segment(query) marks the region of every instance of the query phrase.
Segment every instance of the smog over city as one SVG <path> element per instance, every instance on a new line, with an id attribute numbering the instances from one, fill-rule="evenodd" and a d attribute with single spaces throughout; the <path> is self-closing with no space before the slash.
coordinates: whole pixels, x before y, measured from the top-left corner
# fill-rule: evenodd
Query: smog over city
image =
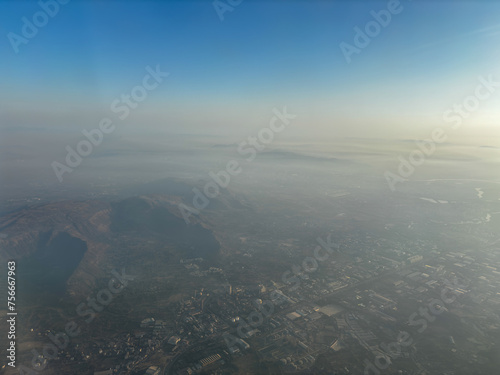
<path id="1" fill-rule="evenodd" d="M 189 375 L 193 374 L 448 375 L 498 375 L 500 371 L 500 4 L 494 1 L 343 0 L 218 0 L 128 1 L 54 0 L 26 1 L 7 0 L 0 3 L 1 36 L 0 139 L 0 375 Z"/>

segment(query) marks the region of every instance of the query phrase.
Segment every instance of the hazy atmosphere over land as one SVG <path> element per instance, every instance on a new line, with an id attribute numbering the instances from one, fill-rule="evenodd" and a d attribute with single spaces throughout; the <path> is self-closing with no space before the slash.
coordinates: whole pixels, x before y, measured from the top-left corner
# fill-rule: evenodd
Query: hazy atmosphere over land
<path id="1" fill-rule="evenodd" d="M 243 374 L 268 375 L 497 375 L 500 364 L 500 1 L 342 0 L 337 1 L 277 0 L 121 0 L 0 0 L 0 281 L 0 375 L 223 375 Z"/>

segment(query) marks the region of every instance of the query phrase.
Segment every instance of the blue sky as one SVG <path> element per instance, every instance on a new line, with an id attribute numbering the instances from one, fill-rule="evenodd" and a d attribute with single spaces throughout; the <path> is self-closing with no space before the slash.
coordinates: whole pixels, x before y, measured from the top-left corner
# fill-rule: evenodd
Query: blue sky
<path id="1" fill-rule="evenodd" d="M 442 113 L 454 103 L 473 93 L 479 76 L 496 75 L 500 81 L 500 3 L 492 1 L 477 2 L 447 1 L 401 1 L 402 12 L 393 16 L 391 21 L 348 65 L 339 46 L 341 42 L 353 44 L 355 26 L 362 28 L 373 19 L 370 12 L 387 9 L 387 1 L 243 1 L 220 20 L 211 1 L 129 1 L 115 2 L 74 0 L 60 7 L 60 12 L 15 54 L 7 35 L 11 32 L 21 35 L 22 17 L 31 18 L 41 7 L 34 1 L 3 1 L 0 5 L 2 83 L 0 90 L 2 127 L 40 127 L 62 132 L 95 127 L 95 121 L 107 113 L 111 102 L 141 82 L 147 66 L 159 65 L 171 74 L 123 124 L 131 131 L 141 123 L 141 132 L 155 131 L 244 135 L 267 124 L 274 107 L 286 106 L 300 117 L 300 127 L 291 132 L 297 136 L 328 137 L 363 135 L 370 137 L 424 137 L 432 127 L 440 126 Z M 475 134 L 499 137 L 500 131 L 500 89 L 469 119 L 470 125 L 457 132 L 457 136 Z"/>

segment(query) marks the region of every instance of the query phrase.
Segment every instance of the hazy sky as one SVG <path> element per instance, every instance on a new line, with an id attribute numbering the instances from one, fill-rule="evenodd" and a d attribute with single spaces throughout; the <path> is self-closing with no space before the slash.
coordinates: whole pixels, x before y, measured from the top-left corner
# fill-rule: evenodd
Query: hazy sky
<path id="1" fill-rule="evenodd" d="M 225 14 L 222 22 L 211 1 L 126 1 L 118 2 L 74 0 L 60 7 L 59 12 L 15 53 L 8 36 L 10 32 L 22 36 L 23 16 L 30 20 L 41 7 L 34 1 L 2 1 L 0 5 L 1 45 L 0 125 L 5 129 L 48 129 L 62 133 L 80 132 L 82 128 L 93 129 L 103 116 L 118 117 L 109 109 L 112 102 L 141 82 L 146 73 L 145 67 L 158 65 L 170 74 L 120 125 L 119 131 L 147 134 L 156 131 L 244 136 L 267 125 L 274 107 L 286 107 L 299 116 L 289 134 L 307 137 L 332 138 L 344 136 L 370 137 L 425 138 L 435 126 L 450 127 L 442 120 L 443 113 L 475 92 L 479 76 L 500 78 L 500 2 L 431 1 L 401 0 L 400 14 L 393 14 L 390 23 L 347 63 L 340 47 L 342 42 L 354 45 L 355 26 L 362 28 L 374 18 L 369 12 L 387 9 L 387 1 L 243 1 Z M 500 87 L 463 122 L 461 129 L 449 132 L 458 138 L 471 135 L 487 137 L 491 144 L 499 145 L 500 127 Z"/>

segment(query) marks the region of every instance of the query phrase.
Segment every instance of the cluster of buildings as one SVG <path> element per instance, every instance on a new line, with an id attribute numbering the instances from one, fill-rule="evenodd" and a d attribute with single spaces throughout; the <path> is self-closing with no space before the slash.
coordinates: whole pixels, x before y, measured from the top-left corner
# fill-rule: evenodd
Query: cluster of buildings
<path id="1" fill-rule="evenodd" d="M 67 349 L 64 354 L 66 361 L 113 363 L 108 369 L 95 373 L 101 375 L 126 373 L 132 369 L 143 368 L 153 354 L 163 351 L 172 356 L 171 373 L 189 375 L 215 369 L 245 355 L 251 347 L 261 361 L 278 363 L 286 371 L 304 371 L 312 367 L 319 355 L 328 351 L 336 352 L 355 347 L 375 357 L 385 353 L 380 344 L 398 335 L 398 329 L 409 320 L 401 311 L 401 306 L 411 304 L 424 306 L 435 298 L 445 288 L 450 288 L 449 280 L 460 278 L 465 285 L 455 285 L 451 290 L 458 298 L 456 307 L 470 302 L 490 306 L 493 312 L 500 307 L 500 269 L 494 266 L 499 263 L 495 253 L 444 252 L 421 241 L 403 245 L 368 238 L 363 241 L 352 239 L 342 245 L 350 252 L 336 254 L 319 265 L 318 269 L 300 278 L 300 283 L 294 286 L 283 281 L 280 274 L 273 280 L 261 280 L 251 285 L 223 283 L 217 287 L 207 287 L 196 291 L 189 297 L 172 304 L 175 317 L 167 320 L 163 316 L 145 317 L 134 332 L 117 336 L 108 341 L 87 342 Z M 214 274 L 225 275 L 223 269 L 212 267 L 203 270 L 201 266 L 203 259 L 181 260 L 182 265 L 191 276 Z M 486 332 L 493 327 L 500 328 L 498 316 L 482 314 L 473 321 L 474 326 Z M 272 311 L 256 323 L 249 318 L 262 311 L 265 303 L 272 304 Z M 448 343 L 455 352 L 459 352 L 456 336 L 450 336 Z M 401 358 L 412 358 L 412 347 L 407 347 L 399 354 Z M 158 375 L 162 366 L 156 365 L 148 368 L 146 374 Z M 235 340 L 229 347 L 222 338 L 228 332 Z M 484 338 L 480 343 L 485 347 L 494 344 L 492 340 Z M 482 360 L 478 353 L 471 356 L 471 361 Z M 443 304 L 443 308 L 449 312 L 452 308 Z M 280 296 L 278 303 L 273 297 Z"/>

